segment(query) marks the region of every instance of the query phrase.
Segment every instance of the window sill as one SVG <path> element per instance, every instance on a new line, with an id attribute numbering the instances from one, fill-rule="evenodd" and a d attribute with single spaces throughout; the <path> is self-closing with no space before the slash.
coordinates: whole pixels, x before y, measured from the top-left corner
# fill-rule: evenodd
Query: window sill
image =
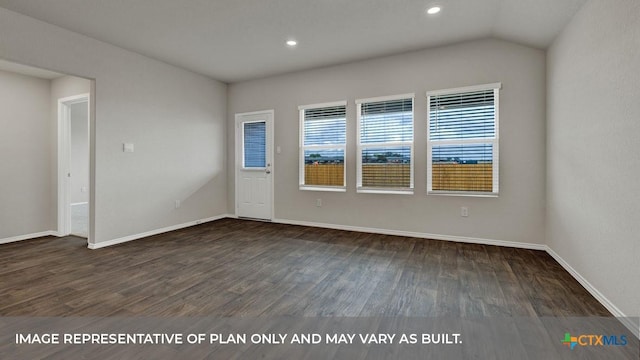
<path id="1" fill-rule="evenodd" d="M 312 186 L 307 186 L 301 185 L 298 190 L 305 191 L 317 191 L 336 192 L 346 192 L 346 187 L 332 187 Z"/>
<path id="2" fill-rule="evenodd" d="M 426 193 L 429 197 L 430 195 L 441 196 L 445 196 L 464 197 L 468 197 L 489 198 L 498 198 L 500 194 L 496 193 L 485 193 L 463 192 L 447 192 L 431 191 Z"/>
<path id="3" fill-rule="evenodd" d="M 413 195 L 415 190 L 411 189 L 404 190 L 400 189 L 381 189 L 363 188 L 359 188 L 358 190 L 357 188 L 357 193 L 378 194 L 383 194 L 404 195 Z"/>

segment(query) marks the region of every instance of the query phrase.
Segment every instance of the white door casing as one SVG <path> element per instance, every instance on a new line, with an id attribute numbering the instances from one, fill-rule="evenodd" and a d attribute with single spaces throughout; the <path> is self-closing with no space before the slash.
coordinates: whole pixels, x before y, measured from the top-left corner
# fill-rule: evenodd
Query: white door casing
<path id="1" fill-rule="evenodd" d="M 65 236 L 70 234 L 71 230 L 70 189 L 70 165 L 71 137 L 70 122 L 71 113 L 70 106 L 74 104 L 85 103 L 89 106 L 90 102 L 90 96 L 88 93 L 62 98 L 58 100 L 58 187 L 58 227 L 57 232 L 59 236 Z"/>
<path id="2" fill-rule="evenodd" d="M 240 113 L 235 115 L 236 149 L 236 216 L 264 220 L 271 220 L 273 216 L 273 127 L 274 110 L 267 110 L 247 113 Z"/>

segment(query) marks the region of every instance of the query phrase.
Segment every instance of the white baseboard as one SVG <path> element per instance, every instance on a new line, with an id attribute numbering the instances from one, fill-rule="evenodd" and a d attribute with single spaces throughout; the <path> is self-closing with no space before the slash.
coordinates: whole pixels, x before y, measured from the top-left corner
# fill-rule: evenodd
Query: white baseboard
<path id="1" fill-rule="evenodd" d="M 436 234 L 385 229 L 332 224 L 293 220 L 281 219 L 273 219 L 272 222 L 277 223 L 315 227 L 326 228 L 340 230 L 353 231 L 389 235 L 441 240 L 468 243 L 509 247 L 538 250 L 546 250 L 546 245 L 540 244 L 516 242 L 490 239 Z"/>
<path id="2" fill-rule="evenodd" d="M 610 312 L 637 337 L 640 339 L 640 330 L 639 325 L 634 323 L 632 319 L 628 317 L 607 298 L 588 281 L 566 261 L 558 254 L 554 250 L 545 245 L 547 253 L 548 253 L 568 272 L 599 302 Z"/>
<path id="3" fill-rule="evenodd" d="M 89 243 L 88 246 L 89 249 L 97 249 L 106 247 L 143 238 L 180 229 L 197 225 L 204 223 L 213 221 L 228 217 L 227 213 L 222 215 L 220 215 L 208 218 L 192 221 L 163 228 L 157 229 L 142 233 L 127 236 L 111 240 L 104 241 L 97 243 Z"/>
<path id="4" fill-rule="evenodd" d="M 43 232 L 35 233 L 17 236 L 1 239 L 0 240 L 0 244 L 4 244 L 14 242 L 33 239 L 36 238 L 48 236 L 58 236 L 58 235 L 57 231 L 45 231 Z"/>

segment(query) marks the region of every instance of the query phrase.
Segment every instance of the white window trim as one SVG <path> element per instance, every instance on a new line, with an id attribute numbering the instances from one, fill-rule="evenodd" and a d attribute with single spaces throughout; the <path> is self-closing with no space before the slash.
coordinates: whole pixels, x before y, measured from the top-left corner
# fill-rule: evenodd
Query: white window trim
<path id="1" fill-rule="evenodd" d="M 299 114 L 299 190 L 306 191 L 346 192 L 346 177 L 347 168 L 346 166 L 347 148 L 346 133 L 345 136 L 345 145 L 304 145 L 304 126 L 305 110 L 319 108 L 328 107 L 345 106 L 345 123 L 347 118 L 346 111 L 347 101 L 336 101 L 334 102 L 330 102 L 314 104 L 302 105 L 298 106 Z M 333 186 L 307 185 L 304 183 L 305 179 L 304 149 L 316 149 L 320 150 L 325 149 L 344 149 L 344 157 L 343 186 Z"/>
<path id="2" fill-rule="evenodd" d="M 302 110 L 319 108 L 330 107 L 343 106 L 347 107 L 347 101 L 333 101 L 335 102 L 330 102 L 314 104 L 302 105 L 298 106 L 298 110 Z"/>
<path id="3" fill-rule="evenodd" d="M 245 128 L 244 124 L 263 123 L 265 123 L 265 127 L 266 125 L 266 121 L 262 120 L 256 120 L 254 121 L 246 121 L 242 124 L 241 133 L 243 143 L 241 147 L 242 147 L 242 170 L 245 171 L 264 171 L 268 168 L 266 167 L 246 167 L 245 162 L 245 149 L 244 145 L 245 133 Z M 265 164 L 267 163 L 266 161 Z"/>
<path id="4" fill-rule="evenodd" d="M 316 191 L 335 192 L 346 192 L 346 187 L 334 186 L 309 185 L 300 185 L 298 190 L 307 191 Z"/>
<path id="5" fill-rule="evenodd" d="M 430 91 L 426 92 L 427 97 L 432 96 L 453 94 L 463 92 L 467 92 L 484 91 L 493 89 L 496 90 L 501 90 L 502 85 L 499 81 L 498 83 L 494 83 L 479 85 L 470 86 L 454 88 Z"/>
<path id="6" fill-rule="evenodd" d="M 375 102 L 390 101 L 397 100 L 406 99 L 410 98 L 415 100 L 415 93 L 406 93 L 408 94 L 395 95 L 376 97 L 366 98 L 360 99 L 356 99 L 355 102 L 356 105 L 359 105 L 363 103 Z"/>
<path id="7" fill-rule="evenodd" d="M 499 197 L 499 97 L 499 92 L 502 87 L 502 83 L 492 83 L 488 84 L 431 91 L 426 92 L 427 102 L 427 195 L 463 196 L 470 197 Z M 432 141 L 430 138 L 430 126 L 431 122 L 430 115 L 430 108 L 431 96 L 454 94 L 464 92 L 486 91 L 487 90 L 494 90 L 495 124 L 495 137 L 492 139 L 473 139 Z M 436 191 L 432 190 L 433 186 L 432 171 L 432 149 L 435 143 L 439 145 L 464 144 L 486 144 L 491 143 L 493 147 L 492 180 L 492 192 L 473 192 L 451 191 Z"/>
<path id="8" fill-rule="evenodd" d="M 410 195 L 414 194 L 414 154 L 415 132 L 415 93 L 409 93 L 405 94 L 377 97 L 358 99 L 355 100 L 356 107 L 357 139 L 357 180 L 356 189 L 357 193 L 387 194 Z M 408 99 L 412 99 L 412 111 L 413 141 L 381 143 L 375 143 L 361 144 L 361 104 L 366 103 Z M 362 151 L 367 148 L 374 147 L 390 147 L 392 146 L 410 146 L 410 155 L 411 159 L 410 166 L 410 188 L 392 188 L 362 187 Z"/>

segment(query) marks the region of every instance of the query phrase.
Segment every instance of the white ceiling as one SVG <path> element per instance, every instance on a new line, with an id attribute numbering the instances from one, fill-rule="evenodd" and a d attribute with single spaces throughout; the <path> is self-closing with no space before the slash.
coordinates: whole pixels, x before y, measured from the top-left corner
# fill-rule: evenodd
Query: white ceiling
<path id="1" fill-rule="evenodd" d="M 107 0 L 0 0 L 0 6 L 139 53 L 228 82 L 234 82 L 292 71 L 324 66 L 492 36 L 539 48 L 547 48 L 586 0 Z M 431 18 L 424 11 L 433 4 L 441 5 L 443 12 Z M 299 43 L 296 48 L 289 48 L 283 43 L 290 38 L 295 38 Z"/>

